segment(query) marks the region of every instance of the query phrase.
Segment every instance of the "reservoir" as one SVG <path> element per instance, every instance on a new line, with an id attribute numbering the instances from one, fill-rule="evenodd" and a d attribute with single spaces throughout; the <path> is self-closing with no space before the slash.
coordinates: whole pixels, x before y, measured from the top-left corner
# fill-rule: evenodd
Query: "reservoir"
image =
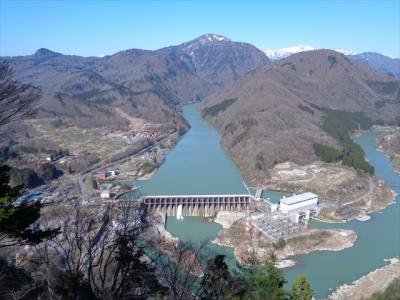
<path id="1" fill-rule="evenodd" d="M 148 195 L 173 194 L 238 194 L 247 193 L 239 170 L 219 143 L 221 134 L 203 119 L 196 105 L 188 105 L 183 107 L 183 115 L 192 128 L 183 136 L 174 149 L 170 151 L 165 162 L 151 180 L 138 182 L 143 192 Z M 320 228 L 340 228 L 356 230 L 359 239 L 353 247 L 339 252 L 321 251 L 302 256 L 296 257 L 297 265 L 284 271 L 286 278 L 291 282 L 296 276 L 305 275 L 309 278 L 316 297 L 323 298 L 342 283 L 350 283 L 369 272 L 386 264 L 385 259 L 400 256 L 400 213 L 399 196 L 397 196 L 396 203 L 377 213 L 373 213 L 370 220 L 365 222 L 353 221 L 343 224 L 326 224 L 312 221 L 312 226 Z M 233 249 L 214 245 L 210 243 L 222 228 L 219 224 L 211 223 L 204 223 L 200 217 L 187 217 L 182 221 L 178 221 L 174 216 L 167 219 L 167 230 L 184 241 L 197 243 L 208 241 L 209 247 L 213 254 L 220 253 L 227 255 L 227 261 L 231 267 L 236 265 L 233 253 Z M 366 157 L 375 168 L 376 175 L 382 178 L 396 193 L 400 194 L 400 177 L 396 175 L 389 159 L 376 149 L 379 132 L 368 132 L 354 139 L 364 150 Z"/>

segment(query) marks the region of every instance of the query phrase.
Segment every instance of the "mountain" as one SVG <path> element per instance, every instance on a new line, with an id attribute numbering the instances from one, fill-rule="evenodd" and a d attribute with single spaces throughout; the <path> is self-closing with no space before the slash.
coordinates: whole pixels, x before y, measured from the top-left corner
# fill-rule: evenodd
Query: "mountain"
<path id="1" fill-rule="evenodd" d="M 222 132 L 222 143 L 236 162 L 250 184 L 263 183 L 268 176 L 268 171 L 274 164 L 287 161 L 303 164 L 309 163 L 317 159 L 314 153 L 313 144 L 320 143 L 340 148 L 338 142 L 321 128 L 323 119 L 329 110 L 337 110 L 349 112 L 363 112 L 366 116 L 379 123 L 395 122 L 400 114 L 400 81 L 388 76 L 381 75 L 363 64 L 350 60 L 343 54 L 330 50 L 314 50 L 295 54 L 286 59 L 276 61 L 269 65 L 263 66 L 251 72 L 232 86 L 207 98 L 202 105 L 203 115 Z"/>
<path id="2" fill-rule="evenodd" d="M 264 50 L 264 52 L 270 60 L 277 60 L 286 58 L 293 54 L 294 54 L 307 51 L 317 50 L 317 48 L 311 46 L 305 45 L 297 45 L 299 46 L 294 46 L 277 50 L 272 50 L 270 49 Z M 334 51 L 347 55 L 353 55 L 354 51 L 350 50 L 340 49 L 333 49 Z"/>
<path id="3" fill-rule="evenodd" d="M 253 69 L 269 62 L 264 53 L 253 46 L 245 43 L 235 42 L 227 38 L 213 34 L 207 34 L 186 43 L 153 51 L 134 49 L 119 52 L 113 55 L 101 57 L 84 57 L 73 55 L 65 55 L 46 49 L 40 49 L 32 55 L 13 57 L 3 57 L 14 69 L 16 79 L 41 88 L 43 93 L 42 102 L 38 117 L 60 117 L 67 118 L 76 124 L 85 127 L 112 125 L 119 127 L 128 125 L 128 121 L 114 110 L 116 106 L 134 117 L 142 118 L 148 121 L 158 123 L 169 123 L 173 126 L 180 126 L 184 123 L 182 117 L 176 111 L 176 105 L 202 99 L 214 92 L 232 84 Z"/>
<path id="4" fill-rule="evenodd" d="M 349 55 L 350 59 L 361 62 L 368 65 L 372 68 L 384 74 L 388 74 L 400 79 L 400 58 L 392 58 L 378 53 L 370 52 L 365 52 L 355 55 Z"/>
<path id="5" fill-rule="evenodd" d="M 394 58 L 383 55 L 378 53 L 372 52 L 364 52 L 359 54 L 355 54 L 353 50 L 334 49 L 334 51 L 339 52 L 348 56 L 352 60 L 361 62 L 368 65 L 372 68 L 383 74 L 393 76 L 400 79 L 400 58 Z M 264 52 L 270 60 L 277 60 L 286 58 L 293 54 L 300 53 L 300 52 L 316 50 L 316 48 L 311 46 L 303 45 L 296 46 L 285 48 L 278 50 L 274 50 L 270 49 L 264 50 Z"/>
<path id="6" fill-rule="evenodd" d="M 277 60 L 282 59 L 288 57 L 293 54 L 306 51 L 310 51 L 315 50 L 315 48 L 311 46 L 303 45 L 299 45 L 297 46 L 296 46 L 285 48 L 278 50 L 276 50 L 268 49 L 264 51 L 268 58 L 272 60 Z"/>
<path id="7" fill-rule="evenodd" d="M 229 85 L 241 78 L 248 72 L 262 65 L 267 64 L 269 60 L 262 51 L 247 43 L 239 42 L 234 42 L 222 36 L 213 34 L 207 34 L 179 46 L 165 49 L 186 63 L 191 69 L 201 79 L 203 87 L 199 98 L 209 95 L 224 86 Z"/>

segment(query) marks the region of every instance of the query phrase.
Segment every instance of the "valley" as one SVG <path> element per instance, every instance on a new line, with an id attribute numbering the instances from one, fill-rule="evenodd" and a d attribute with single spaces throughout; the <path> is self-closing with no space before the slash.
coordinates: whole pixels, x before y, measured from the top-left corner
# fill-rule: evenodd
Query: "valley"
<path id="1" fill-rule="evenodd" d="M 375 227 L 379 235 L 388 230 L 388 224 L 383 224 L 379 214 L 394 214 L 398 205 L 396 177 L 382 172 L 383 164 L 371 159 L 370 149 L 379 137 L 380 149 L 398 165 L 398 137 L 396 133 L 375 136 L 376 132 L 370 130 L 372 125 L 398 126 L 400 81 L 391 76 L 382 74 L 333 50 L 320 50 L 301 52 L 272 63 L 265 54 L 250 44 L 235 42 L 219 35 L 209 34 L 182 44 L 152 51 L 133 49 L 102 57 L 82 57 L 57 53 L 42 48 L 33 55 L 3 58 L 14 70 L 16 78 L 42 89 L 40 103 L 35 115 L 16 126 L 9 126 L 1 140 L 2 161 L 12 168 L 13 185 L 24 184 L 25 190 L 18 203 L 41 203 L 46 206 L 40 219 L 51 224 L 59 209 L 71 209 L 72 202 L 95 217 L 99 228 L 104 210 L 115 213 L 122 207 L 132 207 L 143 215 L 143 239 L 156 254 L 160 253 L 175 263 L 182 259 L 185 267 L 191 266 L 196 277 L 202 273 L 202 260 L 197 258 L 194 250 L 180 252 L 176 249 L 184 243 L 203 243 L 210 255 L 224 253 L 230 269 L 267 262 L 273 252 L 278 258 L 277 262 L 292 283 L 295 274 L 307 273 L 316 285 L 315 290 L 317 297 L 324 297 L 342 282 L 341 272 L 333 273 L 331 280 L 321 281 L 317 262 L 325 267 L 343 264 L 360 254 L 360 245 L 372 248 L 375 238 L 365 236 L 366 228 Z M 309 210 L 307 220 L 294 219 L 283 210 L 281 202 L 291 194 L 304 195 L 308 193 L 315 194 L 318 203 Z M 383 264 L 381 259 L 394 256 L 395 241 L 391 240 L 388 247 L 370 257 L 362 257 L 368 264 L 354 267 L 345 280 L 349 282 Z M 263 196 L 263 192 L 279 192 L 280 204 Z M 18 255 L 25 258 L 32 255 L 32 249 L 18 249 Z M 152 195 L 160 195 L 154 202 L 145 202 Z M 178 203 L 178 198 L 190 202 L 187 206 Z M 391 236 L 397 237 L 399 233 L 392 228 Z M 372 134 L 373 138 L 366 143 L 361 142 Z M 282 231 L 268 227 L 282 226 Z M 316 256 L 316 261 L 303 262 Z M 247 184 L 256 192 L 251 193 Z"/>

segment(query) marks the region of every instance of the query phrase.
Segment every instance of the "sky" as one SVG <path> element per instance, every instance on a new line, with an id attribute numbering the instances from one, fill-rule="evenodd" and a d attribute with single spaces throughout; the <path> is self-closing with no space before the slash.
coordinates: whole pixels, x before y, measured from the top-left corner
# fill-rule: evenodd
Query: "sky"
<path id="1" fill-rule="evenodd" d="M 371 51 L 394 57 L 400 57 L 400 0 L 390 1 L 255 1 L 115 1 L 38 1 L 0 0 L 0 56 L 11 56 L 33 54 L 38 48 L 47 48 L 57 52 L 87 56 L 107 55 L 131 48 L 156 49 L 185 42 L 206 33 L 214 33 L 223 35 L 235 41 L 249 42 L 260 49 L 277 49 L 297 45 L 310 45 L 317 48 L 326 48 L 352 50 L 357 53 Z"/>

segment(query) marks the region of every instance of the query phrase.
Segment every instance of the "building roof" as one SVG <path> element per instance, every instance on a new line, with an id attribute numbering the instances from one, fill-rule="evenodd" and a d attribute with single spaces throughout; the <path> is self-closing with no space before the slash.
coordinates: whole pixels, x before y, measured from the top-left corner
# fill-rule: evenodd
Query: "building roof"
<path id="1" fill-rule="evenodd" d="M 295 195 L 288 197 L 285 198 L 285 197 L 280 200 L 280 202 L 285 204 L 287 205 L 291 205 L 306 201 L 316 198 L 318 198 L 318 195 L 315 194 L 310 192 L 305 193 L 296 195 Z"/>

